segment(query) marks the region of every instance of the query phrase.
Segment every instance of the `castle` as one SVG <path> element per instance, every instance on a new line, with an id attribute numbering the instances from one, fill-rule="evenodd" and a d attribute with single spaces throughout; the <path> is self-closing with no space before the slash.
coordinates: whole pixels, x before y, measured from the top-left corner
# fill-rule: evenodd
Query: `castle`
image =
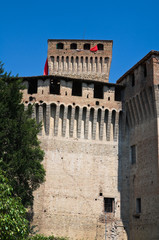
<path id="1" fill-rule="evenodd" d="M 124 240 L 159 240 L 159 203 L 158 160 L 159 150 L 158 146 L 159 86 L 159 52 L 151 51 L 120 78 L 116 84 L 109 83 L 109 74 L 112 56 L 112 41 L 100 40 L 48 40 L 48 54 L 49 76 L 23 77 L 24 84 L 27 88 L 23 92 L 23 100 L 27 109 L 28 104 L 33 104 L 33 110 L 32 117 L 44 124 L 38 137 L 45 152 L 44 165 L 46 172 L 46 180 L 35 193 L 33 225 L 37 226 L 38 231 L 47 235 L 66 236 L 74 240 L 101 240 L 105 239 Z M 93 46 L 97 46 L 98 51 L 89 51 Z"/>

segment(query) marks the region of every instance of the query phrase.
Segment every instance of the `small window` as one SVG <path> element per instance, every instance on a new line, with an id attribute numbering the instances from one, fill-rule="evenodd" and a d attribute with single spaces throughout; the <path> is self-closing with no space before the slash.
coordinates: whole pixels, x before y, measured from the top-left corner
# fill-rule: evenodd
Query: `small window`
<path id="1" fill-rule="evenodd" d="M 78 81 L 73 81 L 72 92 L 72 96 L 82 96 L 82 82 Z"/>
<path id="2" fill-rule="evenodd" d="M 97 47 L 98 45 L 98 50 L 104 50 L 104 48 L 103 44 L 98 44 Z"/>
<path id="3" fill-rule="evenodd" d="M 32 80 L 28 82 L 28 94 L 36 94 L 37 92 L 37 80 Z"/>
<path id="4" fill-rule="evenodd" d="M 104 212 L 110 213 L 108 212 L 114 212 L 114 198 L 104 198 Z"/>
<path id="5" fill-rule="evenodd" d="M 90 44 L 84 44 L 84 50 L 90 50 Z"/>
<path id="6" fill-rule="evenodd" d="M 136 213 L 141 213 L 141 198 L 137 198 L 136 201 Z"/>
<path id="7" fill-rule="evenodd" d="M 60 95 L 60 81 L 51 79 L 50 82 L 50 94 L 53 94 Z"/>
<path id="8" fill-rule="evenodd" d="M 104 99 L 103 98 L 103 85 L 101 84 L 96 83 L 95 85 L 94 83 L 94 98 Z"/>
<path id="9" fill-rule="evenodd" d="M 76 43 L 72 43 L 70 46 L 70 49 L 77 49 L 77 44 Z"/>
<path id="10" fill-rule="evenodd" d="M 136 145 L 132 145 L 134 146 L 131 146 L 131 163 L 134 164 L 136 163 Z"/>
<path id="11" fill-rule="evenodd" d="M 58 43 L 56 46 L 57 49 L 63 49 L 64 48 L 64 44 L 62 43 Z"/>
<path id="12" fill-rule="evenodd" d="M 130 76 L 131 79 L 131 83 L 132 87 L 135 86 L 135 76 L 133 72 Z"/>

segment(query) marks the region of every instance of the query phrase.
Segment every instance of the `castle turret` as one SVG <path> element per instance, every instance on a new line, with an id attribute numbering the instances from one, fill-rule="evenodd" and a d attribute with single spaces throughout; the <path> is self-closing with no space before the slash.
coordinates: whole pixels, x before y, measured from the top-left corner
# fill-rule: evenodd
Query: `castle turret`
<path id="1" fill-rule="evenodd" d="M 112 44 L 113 44 L 112 40 L 56 40 L 48 39 L 48 54 L 49 74 L 52 75 L 62 76 L 69 77 L 91 80 L 95 80 L 107 82 L 109 81 L 109 75 L 112 56 Z M 95 46 L 97 46 L 98 51 L 90 51 Z"/>

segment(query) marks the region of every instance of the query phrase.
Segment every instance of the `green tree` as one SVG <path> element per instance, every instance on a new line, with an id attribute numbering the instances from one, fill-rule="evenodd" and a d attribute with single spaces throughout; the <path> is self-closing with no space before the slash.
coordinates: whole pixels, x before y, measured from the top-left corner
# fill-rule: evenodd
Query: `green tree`
<path id="1" fill-rule="evenodd" d="M 35 120 L 30 118 L 31 112 L 32 111 L 31 106 L 26 112 L 24 109 L 24 105 L 22 102 L 22 88 L 23 90 L 22 81 L 18 77 L 14 78 L 10 74 L 4 73 L 3 66 L 0 61 L 0 159 L 4 159 L 0 163 L 0 168 L 5 171 L 10 184 L 13 188 L 14 194 L 20 197 L 24 206 L 32 206 L 33 202 L 33 191 L 37 189 L 42 182 L 44 182 L 45 175 L 45 171 L 41 162 L 42 162 L 44 154 L 40 147 L 40 144 L 38 140 L 37 135 L 41 128 L 41 124 L 37 124 Z"/>
<path id="2" fill-rule="evenodd" d="M 8 183 L 8 179 L 4 177 L 4 173 L 0 169 L 0 240 L 14 240 L 20 239 L 18 240 L 26 239 L 28 235 L 29 224 L 25 217 L 26 217 L 26 211 L 21 202 L 20 198 L 18 197 L 14 197 L 12 194 L 13 189 L 12 188 Z"/>

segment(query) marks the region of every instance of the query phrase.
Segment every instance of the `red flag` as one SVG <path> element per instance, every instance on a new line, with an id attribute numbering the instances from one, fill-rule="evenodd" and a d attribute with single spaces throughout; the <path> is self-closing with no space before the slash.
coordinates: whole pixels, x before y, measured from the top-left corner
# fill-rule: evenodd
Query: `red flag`
<path id="1" fill-rule="evenodd" d="M 93 47 L 89 50 L 93 52 L 94 52 L 98 51 L 98 49 L 97 45 Z"/>
<path id="2" fill-rule="evenodd" d="M 47 57 L 45 64 L 44 71 L 43 75 L 48 75 L 48 59 Z"/>

